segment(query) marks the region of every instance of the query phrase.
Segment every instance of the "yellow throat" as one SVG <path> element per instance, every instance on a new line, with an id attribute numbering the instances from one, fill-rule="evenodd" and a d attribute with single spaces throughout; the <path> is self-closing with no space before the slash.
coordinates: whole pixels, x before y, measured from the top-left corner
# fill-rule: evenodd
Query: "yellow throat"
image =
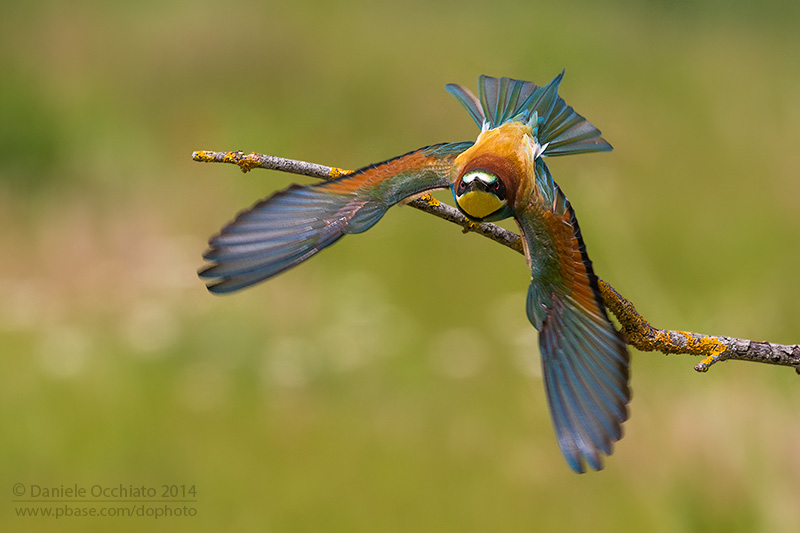
<path id="1" fill-rule="evenodd" d="M 482 219 L 490 215 L 505 206 L 506 201 L 498 199 L 495 195 L 485 191 L 470 191 L 456 199 L 459 206 L 466 214 L 475 219 Z"/>

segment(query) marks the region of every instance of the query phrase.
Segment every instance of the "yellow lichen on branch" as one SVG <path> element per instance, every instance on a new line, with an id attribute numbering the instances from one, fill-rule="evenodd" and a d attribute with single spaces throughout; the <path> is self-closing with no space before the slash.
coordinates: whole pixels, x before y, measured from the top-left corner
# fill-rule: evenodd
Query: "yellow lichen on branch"
<path id="1" fill-rule="evenodd" d="M 193 151 L 193 160 L 200 162 L 215 162 L 214 155 L 213 151 L 209 156 L 209 152 L 203 150 Z"/>
<path id="2" fill-rule="evenodd" d="M 685 354 L 705 356 L 710 360 L 727 350 L 727 345 L 719 339 L 710 336 L 683 331 L 667 331 L 655 328 L 637 312 L 632 303 L 623 297 L 607 283 L 600 279 L 599 284 L 602 297 L 606 306 L 619 321 L 629 344 L 642 351 L 659 351 L 665 354 Z"/>
<path id="3" fill-rule="evenodd" d="M 331 167 L 329 177 L 329 179 L 333 179 L 349 174 L 350 174 L 354 171 L 348 170 L 347 170 L 335 167 Z"/>
<path id="4" fill-rule="evenodd" d="M 476 231 L 480 226 L 480 224 L 472 222 L 468 222 L 462 229 L 462 233 L 467 233 L 472 231 Z"/>
<path id="5" fill-rule="evenodd" d="M 433 207 L 437 207 L 441 205 L 440 202 L 436 199 L 430 194 L 425 194 L 419 198 L 430 206 Z"/>
<path id="6" fill-rule="evenodd" d="M 237 163 L 237 164 L 244 174 L 245 173 L 255 168 L 260 167 L 260 162 L 256 159 L 252 157 L 248 156 L 243 156 Z"/>

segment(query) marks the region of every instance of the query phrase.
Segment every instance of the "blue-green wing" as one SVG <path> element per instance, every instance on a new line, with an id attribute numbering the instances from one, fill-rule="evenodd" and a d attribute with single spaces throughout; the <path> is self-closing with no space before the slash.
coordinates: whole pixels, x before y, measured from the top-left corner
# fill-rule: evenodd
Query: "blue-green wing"
<path id="1" fill-rule="evenodd" d="M 607 316 L 574 212 L 558 186 L 553 183 L 546 166 L 540 162 L 537 167 L 540 183 L 550 181 L 552 189 L 544 192 L 540 202 L 532 203 L 527 211 L 516 215 L 531 265 L 532 277 L 527 300 L 528 318 L 540 333 L 539 339 L 545 388 L 559 445 L 570 467 L 577 472 L 585 472 L 585 464 L 596 470 L 603 468 L 602 455 L 611 455 L 614 442 L 622 437 L 621 425 L 628 417 L 627 405 L 631 396 L 628 384 L 629 358 L 625 343 Z"/>
<path id="2" fill-rule="evenodd" d="M 207 285 L 210 292 L 223 293 L 235 291 L 265 280 L 302 262 L 347 234 L 364 232 L 375 224 L 391 206 L 410 196 L 429 190 L 449 187 L 450 173 L 455 157 L 471 146 L 472 142 L 432 145 L 387 161 L 369 166 L 337 179 L 309 186 L 294 185 L 259 202 L 248 210 L 242 212 L 217 235 L 211 238 L 204 257 L 210 264 L 199 272 L 200 277 L 208 280 Z"/>

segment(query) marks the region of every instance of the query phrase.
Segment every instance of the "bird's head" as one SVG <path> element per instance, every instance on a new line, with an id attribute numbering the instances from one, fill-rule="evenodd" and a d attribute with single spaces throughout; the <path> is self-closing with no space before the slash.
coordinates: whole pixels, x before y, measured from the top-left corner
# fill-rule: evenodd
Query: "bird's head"
<path id="1" fill-rule="evenodd" d="M 452 171 L 453 178 L 452 185 L 454 196 L 458 206 L 465 215 L 476 222 L 500 220 L 514 215 L 515 211 L 526 206 L 532 190 L 535 160 L 530 127 L 518 122 L 514 122 L 481 132 L 475 143 L 456 158 Z"/>
<path id="2" fill-rule="evenodd" d="M 470 218 L 477 221 L 487 220 L 499 215 L 508 206 L 507 192 L 503 181 L 494 173 L 489 170 L 480 168 L 474 168 L 462 174 L 455 182 L 453 188 L 455 199 L 460 209 Z"/>

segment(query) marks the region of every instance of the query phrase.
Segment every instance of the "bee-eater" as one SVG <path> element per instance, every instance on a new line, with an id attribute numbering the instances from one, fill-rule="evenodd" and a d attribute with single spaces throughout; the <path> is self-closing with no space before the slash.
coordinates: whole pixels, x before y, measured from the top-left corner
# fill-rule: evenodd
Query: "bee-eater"
<path id="1" fill-rule="evenodd" d="M 546 395 L 560 448 L 571 469 L 584 473 L 586 465 L 598 471 L 603 468 L 602 455 L 611 455 L 613 443 L 622 437 L 621 424 L 627 419 L 629 360 L 625 342 L 609 320 L 574 211 L 544 162 L 544 157 L 612 150 L 598 130 L 557 96 L 563 72 L 546 86 L 507 78 L 479 77 L 479 97 L 459 85 L 449 84 L 446 88 L 466 108 L 481 130 L 475 142 L 444 143 L 425 147 L 323 183 L 305 186 L 293 185 L 253 205 L 211 239 L 204 257 L 210 264 L 200 271 L 212 293 L 225 293 L 251 286 L 299 264 L 347 234 L 361 233 L 374 225 L 390 207 L 407 198 L 436 189 L 451 188 L 458 208 L 473 222 L 514 218 L 520 230 L 531 275 L 526 304 L 528 318 L 538 332 Z"/>

